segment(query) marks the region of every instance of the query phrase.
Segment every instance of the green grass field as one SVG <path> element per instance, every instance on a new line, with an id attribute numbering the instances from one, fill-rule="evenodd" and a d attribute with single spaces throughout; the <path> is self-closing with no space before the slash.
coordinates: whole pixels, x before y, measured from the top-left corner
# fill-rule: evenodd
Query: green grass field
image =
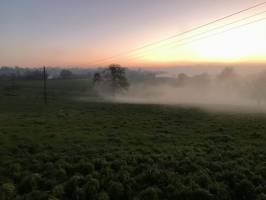
<path id="1" fill-rule="evenodd" d="M 266 199 L 266 115 L 262 114 L 206 112 L 196 108 L 156 105 L 141 105 L 100 102 L 82 102 L 71 100 L 52 100 L 46 107 L 40 99 L 12 96 L 0 96 L 0 199 L 32 199 L 37 200 L 47 199 L 54 200 L 59 199 L 66 200 L 95 199 L 99 200 L 140 199 L 148 200 L 165 199 L 182 199 L 186 200 L 217 199 L 225 200 L 234 199 Z"/>

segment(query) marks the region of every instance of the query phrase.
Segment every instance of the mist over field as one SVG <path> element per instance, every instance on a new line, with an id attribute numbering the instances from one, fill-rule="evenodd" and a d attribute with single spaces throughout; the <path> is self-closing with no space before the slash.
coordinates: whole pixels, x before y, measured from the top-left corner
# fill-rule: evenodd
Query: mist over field
<path id="1" fill-rule="evenodd" d="M 154 103 L 165 104 L 218 104 L 241 105 L 250 105 L 255 103 L 253 101 L 246 98 L 243 98 L 239 91 L 235 90 L 229 91 L 229 92 L 225 89 L 218 86 L 211 86 L 203 90 L 196 87 L 190 86 L 179 88 L 169 85 L 163 85 L 165 84 L 155 86 L 151 86 L 143 85 L 139 84 L 131 87 L 127 94 L 117 96 L 116 99 L 123 102 L 142 103 L 149 103 L 156 104 Z"/>
<path id="2" fill-rule="evenodd" d="M 210 75 L 207 73 L 202 73 L 194 75 L 186 75 L 184 72 L 174 76 L 165 76 L 165 74 L 157 76 L 157 81 L 144 81 L 132 82 L 127 92 L 117 95 L 112 100 L 120 102 L 129 103 L 156 104 L 190 105 L 208 109 L 224 111 L 229 110 L 232 108 L 246 109 L 248 111 L 265 111 L 264 107 L 264 103 L 266 95 L 266 75 L 265 71 L 253 71 L 253 73 L 246 73 L 241 70 L 236 70 L 233 68 L 220 69 L 220 72 Z"/>
<path id="3" fill-rule="evenodd" d="M 100 101 L 105 100 L 113 102 L 147 104 L 165 104 L 198 106 L 218 110 L 225 110 L 231 107 L 236 107 L 250 111 L 264 111 L 266 98 L 266 71 L 256 67 L 248 71 L 244 68 L 223 66 L 216 68 L 213 66 L 216 71 L 209 72 L 206 68 L 199 67 L 196 71 L 188 66 L 186 71 L 182 68 L 170 68 L 165 70 L 152 68 L 146 69 L 124 68 L 119 65 L 114 65 L 114 72 L 108 68 L 83 68 L 49 68 L 47 72 L 48 95 L 64 95 L 65 98 Z M 36 68 L 2 67 L 0 70 L 0 76 L 5 91 L 16 94 L 20 89 L 32 88 L 33 84 L 38 83 L 37 91 L 40 92 L 43 90 L 42 84 L 43 74 L 42 68 Z"/>

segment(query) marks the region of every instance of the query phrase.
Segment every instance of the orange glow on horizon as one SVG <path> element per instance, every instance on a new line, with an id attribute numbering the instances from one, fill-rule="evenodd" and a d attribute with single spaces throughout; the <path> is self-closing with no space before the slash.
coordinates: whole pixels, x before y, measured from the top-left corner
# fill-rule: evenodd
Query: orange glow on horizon
<path id="1" fill-rule="evenodd" d="M 182 46 L 183 45 L 170 48 L 164 47 L 159 47 L 155 49 L 151 52 L 145 55 L 140 58 L 136 58 L 135 62 L 148 63 L 177 63 L 179 62 L 184 63 L 188 62 L 189 63 L 198 62 L 202 63 L 207 62 L 230 63 L 236 63 L 246 62 L 261 63 L 266 62 L 266 21 L 261 21 L 261 22 L 248 26 L 211 37 L 201 40 Z"/>

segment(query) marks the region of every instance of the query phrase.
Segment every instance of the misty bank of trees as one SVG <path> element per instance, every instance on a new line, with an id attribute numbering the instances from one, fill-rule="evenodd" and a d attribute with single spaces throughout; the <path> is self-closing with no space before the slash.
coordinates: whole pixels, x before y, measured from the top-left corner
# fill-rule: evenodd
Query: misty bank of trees
<path id="1" fill-rule="evenodd" d="M 171 96 L 176 96 L 176 99 L 188 98 L 189 98 L 188 94 L 194 93 L 191 99 L 197 99 L 205 98 L 206 100 L 211 102 L 214 98 L 222 101 L 222 99 L 227 100 L 231 98 L 238 98 L 244 101 L 248 101 L 261 105 L 266 99 L 266 71 L 259 72 L 247 75 L 241 75 L 233 68 L 228 67 L 221 70 L 221 72 L 215 75 L 211 75 L 207 73 L 203 73 L 192 76 L 184 73 L 180 73 L 175 77 L 162 77 L 158 71 L 151 71 L 136 69 L 130 69 L 124 68 L 119 65 L 113 64 L 108 67 L 95 69 L 81 68 L 70 68 L 66 69 L 60 68 L 48 68 L 46 76 L 48 80 L 76 80 L 80 81 L 80 85 L 89 83 L 90 81 L 91 87 L 84 87 L 91 91 L 93 95 L 102 97 L 113 96 L 117 94 L 126 96 L 146 98 L 148 96 L 152 98 L 163 97 L 170 99 Z M 43 80 L 43 72 L 42 68 L 0 67 L 0 80 L 14 82 L 17 80 Z M 84 80 L 88 80 L 85 82 L 81 82 Z"/>
<path id="2" fill-rule="evenodd" d="M 215 76 L 211 76 L 206 73 L 204 73 L 190 77 L 184 74 L 179 74 L 177 80 L 177 84 L 180 87 L 188 87 L 193 88 L 197 91 L 202 93 L 202 95 L 208 94 L 208 92 L 212 91 L 214 95 L 221 96 L 221 98 L 228 98 L 233 97 L 237 100 L 250 101 L 254 101 L 260 104 L 266 101 L 266 70 L 256 74 L 248 75 L 244 76 L 237 73 L 234 68 L 224 68 L 220 73 Z"/>
<path id="3" fill-rule="evenodd" d="M 97 73 L 101 73 L 112 65 L 109 66 L 101 68 L 72 68 L 50 67 L 46 67 L 47 78 L 51 80 L 64 79 L 84 79 L 93 80 L 94 74 Z M 16 66 L 16 67 L 1 66 L 3 67 L 0 67 L 0 80 L 39 80 L 43 79 L 43 68 L 41 67 L 30 68 L 20 67 Z M 154 79 L 156 75 L 156 73 L 138 69 L 138 70 L 123 68 L 127 78 L 131 81 L 141 81 Z M 120 65 L 116 65 L 114 66 L 118 66 Z"/>
<path id="4" fill-rule="evenodd" d="M 184 73 L 180 73 L 175 77 L 157 76 L 155 78 L 148 81 L 144 81 L 133 84 L 129 91 L 129 97 L 131 98 L 135 97 L 139 99 L 161 103 L 188 103 L 221 104 L 243 105 L 252 104 L 256 104 L 260 105 L 266 101 L 266 71 L 256 73 L 247 75 L 240 75 L 234 68 L 228 67 L 223 69 L 222 69 L 220 73 L 213 75 L 206 73 L 197 74 L 192 76 Z"/>
<path id="5" fill-rule="evenodd" d="M 39 80 L 43 79 L 43 68 L 33 68 L 15 67 L 11 67 L 3 66 L 1 67 L 0 68 L 0 80 Z M 91 69 L 71 68 L 67 69 L 56 67 L 47 67 L 46 75 L 48 80 L 49 79 L 88 79 L 92 78 L 93 72 L 94 74 L 95 69 Z"/>

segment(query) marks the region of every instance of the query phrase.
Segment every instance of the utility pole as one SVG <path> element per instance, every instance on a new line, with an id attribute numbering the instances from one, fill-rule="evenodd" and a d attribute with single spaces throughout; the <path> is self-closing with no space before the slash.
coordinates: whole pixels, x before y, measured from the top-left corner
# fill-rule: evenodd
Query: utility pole
<path id="1" fill-rule="evenodd" d="M 47 102 L 47 82 L 46 84 L 47 81 L 46 68 L 44 65 L 43 70 L 43 93 L 44 103 L 46 106 Z"/>

